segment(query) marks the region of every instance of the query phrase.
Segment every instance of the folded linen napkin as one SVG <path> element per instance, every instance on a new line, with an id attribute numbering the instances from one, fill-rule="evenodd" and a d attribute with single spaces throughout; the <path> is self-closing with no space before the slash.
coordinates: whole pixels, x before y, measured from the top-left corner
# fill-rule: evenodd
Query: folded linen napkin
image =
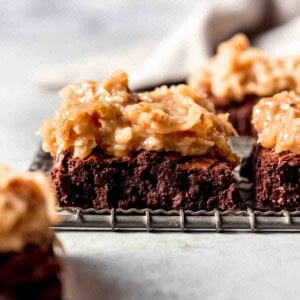
<path id="1" fill-rule="evenodd" d="M 150 85 L 157 85 L 164 82 L 183 81 L 189 73 L 200 65 L 202 60 L 213 53 L 218 43 L 238 32 L 244 32 L 249 35 L 253 45 L 260 47 L 272 55 L 279 56 L 300 54 L 300 7 L 297 0 L 286 1 L 282 0 L 243 0 L 237 1 L 233 0 L 221 1 L 216 0 L 210 2 L 202 1 L 194 8 L 192 13 L 185 18 L 175 31 L 171 33 L 156 45 L 151 40 L 136 47 L 97 57 L 88 57 L 76 62 L 66 65 L 62 65 L 55 68 L 44 68 L 35 72 L 33 78 L 39 85 L 49 88 L 59 88 L 67 84 L 87 79 L 99 80 L 107 76 L 116 69 L 121 68 L 125 69 L 130 75 L 131 86 L 136 89 Z"/>

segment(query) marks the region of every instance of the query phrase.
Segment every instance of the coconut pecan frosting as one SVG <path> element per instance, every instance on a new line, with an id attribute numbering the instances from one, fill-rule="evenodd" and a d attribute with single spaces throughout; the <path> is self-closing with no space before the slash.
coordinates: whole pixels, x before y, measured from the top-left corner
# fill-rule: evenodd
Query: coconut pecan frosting
<path id="1" fill-rule="evenodd" d="M 41 129 L 41 133 L 43 137 L 43 150 L 50 152 L 53 156 L 57 156 L 64 151 L 70 151 L 74 157 L 85 158 L 96 148 L 100 149 L 109 156 L 122 157 L 140 150 L 175 151 L 188 156 L 207 155 L 220 157 L 236 163 L 237 159 L 227 144 L 229 136 L 237 134 L 227 119 L 227 115 L 216 115 L 212 104 L 203 97 L 199 96 L 187 85 L 181 85 L 169 87 L 163 86 L 149 92 L 137 93 L 130 91 L 128 83 L 128 75 L 123 71 L 117 71 L 111 77 L 101 82 L 87 81 L 65 87 L 60 93 L 63 103 L 53 118 L 45 121 Z"/>
<path id="2" fill-rule="evenodd" d="M 250 46 L 248 38 L 242 34 L 237 34 L 232 38 L 220 44 L 214 57 L 207 59 L 200 68 L 191 75 L 188 80 L 190 86 L 199 91 L 210 92 L 215 96 L 215 103 L 222 105 L 242 101 L 246 95 L 255 95 L 260 97 L 267 96 L 271 96 L 276 93 L 286 90 L 293 90 L 300 93 L 300 57 L 270 58 L 261 50 Z"/>
<path id="3" fill-rule="evenodd" d="M 300 96 L 294 92 L 289 92 L 285 91 L 277 94 L 272 97 L 261 99 L 255 106 L 253 110 L 253 117 L 252 122 L 258 134 L 258 141 L 264 148 L 274 148 L 275 152 L 278 153 L 285 151 L 290 151 L 294 153 L 300 154 Z"/>
<path id="4" fill-rule="evenodd" d="M 49 225 L 58 221 L 58 217 L 55 213 L 55 202 L 47 176 L 40 173 L 27 173 L 14 171 L 3 165 L 0 165 L 0 251 L 20 251 L 28 243 L 40 243 L 52 237 L 52 232 L 49 228 Z"/>

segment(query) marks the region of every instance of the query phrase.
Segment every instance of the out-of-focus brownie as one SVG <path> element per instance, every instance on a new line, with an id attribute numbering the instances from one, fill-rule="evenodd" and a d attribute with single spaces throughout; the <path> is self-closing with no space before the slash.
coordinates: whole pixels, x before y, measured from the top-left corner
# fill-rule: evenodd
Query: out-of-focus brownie
<path id="1" fill-rule="evenodd" d="M 284 209 L 291 210 L 300 210 L 300 110 L 300 97 L 293 92 L 282 92 L 270 98 L 261 99 L 254 108 L 253 113 L 253 123 L 258 133 L 258 144 L 254 152 L 255 201 L 255 208 L 263 210 L 274 210 L 276 211 Z"/>
<path id="2" fill-rule="evenodd" d="M 247 95 L 242 102 L 230 101 L 230 104 L 222 105 L 216 105 L 216 113 L 229 113 L 229 120 L 238 133 L 243 136 L 255 136 L 256 133 L 251 123 L 253 106 L 257 103 L 258 97 L 254 95 Z M 206 92 L 208 99 L 214 103 L 219 102 L 215 98 L 211 92 Z"/>
<path id="3" fill-rule="evenodd" d="M 288 90 L 292 90 L 300 92 L 300 82 L 299 78 L 300 62 L 300 57 L 273 58 L 267 57 L 265 53 L 259 49 L 251 47 L 246 36 L 239 34 L 219 45 L 216 56 L 206 60 L 199 69 L 192 73 L 188 80 L 189 85 L 199 94 L 206 94 L 209 100 L 215 104 L 216 112 L 226 112 L 230 114 L 229 119 L 240 135 L 256 135 L 251 123 L 252 108 L 261 97 L 271 96 L 281 91 Z"/>
<path id="4" fill-rule="evenodd" d="M 62 299 L 61 296 L 62 284 L 58 275 L 61 270 L 60 262 L 53 252 L 53 246 L 51 242 L 47 241 L 39 245 L 35 244 L 28 244 L 20 251 L 14 251 L 0 252 L 0 299 L 6 300 L 19 299 L 24 299 L 55 300 Z"/>
<path id="5" fill-rule="evenodd" d="M 35 173 L 25 173 L 13 171 L 4 166 L 0 166 L 0 299 L 6 300 L 19 299 L 52 299 L 62 299 L 62 286 L 60 278 L 61 270 L 61 265 L 59 259 L 54 252 L 54 245 L 56 240 L 53 232 L 49 228 L 50 222 L 56 222 L 57 218 L 54 212 L 54 199 L 51 195 L 50 183 L 43 174 Z"/>
<path id="6" fill-rule="evenodd" d="M 131 156 L 119 158 L 110 158 L 95 151 L 86 158 L 82 160 L 72 157 L 69 153 L 61 154 L 58 158 L 51 174 L 61 206 L 76 206 L 86 208 L 92 207 L 97 209 L 108 208 L 121 208 L 125 209 L 134 208 L 146 208 L 172 210 L 170 209 L 210 210 L 217 207 L 223 210 L 236 209 L 240 207 L 239 199 L 232 173 L 232 169 L 226 161 L 207 157 L 194 157 L 182 156 L 178 153 L 146 151 L 142 151 Z"/>
<path id="7" fill-rule="evenodd" d="M 61 94 L 64 99 L 62 106 L 52 119 L 45 121 L 41 131 L 44 139 L 43 148 L 52 154 L 55 160 L 51 175 L 61 206 L 93 207 L 98 209 L 111 207 L 124 208 L 201 209 L 236 209 L 238 201 L 232 170 L 240 162 L 228 144 L 228 138 L 236 133 L 225 115 L 216 115 L 212 103 L 197 94 L 187 85 L 181 85 L 169 87 L 164 86 L 146 93 L 133 93 L 128 86 L 128 78 L 126 72 L 120 71 L 100 83 L 89 81 L 69 86 L 62 90 Z"/>

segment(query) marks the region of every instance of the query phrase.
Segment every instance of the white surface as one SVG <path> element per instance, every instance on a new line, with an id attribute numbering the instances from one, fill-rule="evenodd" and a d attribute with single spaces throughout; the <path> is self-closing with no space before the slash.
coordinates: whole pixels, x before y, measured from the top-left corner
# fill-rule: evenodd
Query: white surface
<path id="1" fill-rule="evenodd" d="M 214 234 L 204 233 L 200 234 L 176 233 L 99 233 L 60 233 L 59 236 L 65 245 L 67 253 L 72 256 L 68 260 L 71 273 L 70 283 L 72 299 L 141 299 L 145 300 L 158 299 L 226 299 L 230 300 L 267 299 L 299 299 L 300 290 L 298 273 L 300 256 L 299 251 L 300 236 L 296 234 Z"/>
<path id="2" fill-rule="evenodd" d="M 75 300 L 112 299 L 241 299 L 299 299 L 300 291 L 299 283 L 300 253 L 299 244 L 300 234 L 153 234 L 141 233 L 135 234 L 121 233 L 59 233 L 67 252 L 70 270 L 71 285 Z M 97 54 L 101 56 L 102 50 L 114 49 L 118 42 L 117 35 L 110 36 L 102 33 L 96 38 L 64 31 L 64 27 L 56 26 L 62 29 L 59 35 L 53 33 L 15 36 L 5 35 L 0 29 L 0 151 L 1 161 L 26 170 L 40 139 L 34 134 L 39 127 L 43 118 L 51 115 L 59 100 L 56 94 L 41 90 L 32 85 L 29 74 L 39 67 L 77 59 L 86 54 Z M 142 29 L 130 27 L 131 40 L 138 40 L 141 36 Z M 19 25 L 17 27 L 23 32 L 27 28 Z M 122 20 L 119 30 L 126 23 Z M 43 32 L 40 27 L 35 31 Z M 18 20 L 11 17 L 6 20 Z M 7 5 L 15 2 L 6 1 Z"/>

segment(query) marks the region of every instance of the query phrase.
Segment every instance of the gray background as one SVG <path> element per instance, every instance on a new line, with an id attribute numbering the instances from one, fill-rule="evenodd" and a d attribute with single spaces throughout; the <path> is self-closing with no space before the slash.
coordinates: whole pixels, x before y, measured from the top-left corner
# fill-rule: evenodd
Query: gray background
<path id="1" fill-rule="evenodd" d="M 198 234 L 166 233 L 162 234 L 130 233 L 73 233 L 58 233 L 67 251 L 68 296 L 72 299 L 299 299 L 300 288 L 298 270 L 300 266 L 299 234 L 218 234 L 206 233 Z M 26 169 L 38 145 L 39 139 L 35 134 L 44 118 L 51 115 L 60 102 L 55 92 L 39 89 L 31 80 L 31 73 L 40 67 L 73 61 L 87 55 L 99 55 L 130 47 L 149 40 L 156 42 L 177 26 L 178 21 L 191 11 L 195 0 L 183 1 L 57 1 L 2 1 L 0 7 L 0 149 L 1 161 L 19 169 Z"/>

